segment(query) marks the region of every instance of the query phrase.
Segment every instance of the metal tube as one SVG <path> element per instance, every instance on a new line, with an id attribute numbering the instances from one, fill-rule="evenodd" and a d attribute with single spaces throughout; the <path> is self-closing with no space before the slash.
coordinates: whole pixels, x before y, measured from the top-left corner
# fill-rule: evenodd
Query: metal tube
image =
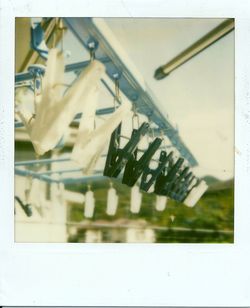
<path id="1" fill-rule="evenodd" d="M 15 168 L 15 173 L 16 175 L 25 176 L 30 176 L 49 183 L 59 183 L 60 181 L 53 179 L 51 177 L 44 175 L 40 175 L 40 174 L 30 170 L 24 169 L 26 170 L 23 170 Z"/>
<path id="2" fill-rule="evenodd" d="M 166 64 L 160 67 L 156 70 L 154 75 L 155 79 L 160 80 L 168 75 L 174 70 L 208 47 L 229 33 L 234 29 L 234 19 L 227 19 L 227 20 L 218 25 L 218 26 L 209 32 L 204 36 L 183 51 Z"/>
<path id="3" fill-rule="evenodd" d="M 86 60 L 88 61 L 85 61 L 69 64 L 65 66 L 65 72 L 79 71 L 88 66 L 90 62 L 90 60 Z M 29 71 L 25 71 L 27 72 L 19 73 L 15 74 L 15 83 L 23 82 L 28 80 L 32 80 L 33 76 L 32 75 Z M 105 64 L 106 63 L 107 63 L 111 60 L 107 57 L 103 57 L 97 60 Z"/>
<path id="4" fill-rule="evenodd" d="M 15 162 L 15 166 L 25 166 L 30 165 L 43 164 L 47 164 L 61 162 L 70 161 L 70 158 L 59 158 L 57 159 L 39 159 L 35 160 L 23 161 Z"/>

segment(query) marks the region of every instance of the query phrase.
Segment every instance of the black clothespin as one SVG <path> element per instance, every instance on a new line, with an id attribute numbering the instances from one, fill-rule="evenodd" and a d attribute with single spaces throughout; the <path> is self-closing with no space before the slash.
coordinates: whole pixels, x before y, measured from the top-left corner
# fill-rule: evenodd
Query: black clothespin
<path id="1" fill-rule="evenodd" d="M 162 142 L 162 139 L 158 138 L 156 138 L 149 146 L 147 150 L 142 155 L 138 161 L 136 157 L 137 155 L 136 151 L 130 158 L 127 163 L 125 167 L 122 183 L 123 183 L 131 187 L 133 186 L 142 174 L 146 167 L 147 169 L 149 164 L 153 156 L 160 146 Z"/>
<path id="2" fill-rule="evenodd" d="M 17 196 L 15 196 L 15 200 L 16 199 L 23 210 L 28 217 L 32 216 L 32 209 L 30 204 L 24 204 L 21 199 Z"/>
<path id="3" fill-rule="evenodd" d="M 195 176 L 192 176 L 190 180 L 188 181 L 187 182 L 185 186 L 183 188 L 179 196 L 179 200 L 177 201 L 183 202 L 192 189 L 199 184 L 200 181 L 197 179 L 196 178 L 196 183 L 191 186 L 192 183 L 195 178 Z"/>
<path id="4" fill-rule="evenodd" d="M 167 155 L 166 151 L 161 151 L 159 161 L 158 167 L 155 169 L 151 169 L 148 164 L 143 171 L 143 172 L 140 185 L 140 189 L 146 191 L 148 191 L 151 186 L 162 171 L 166 168 L 166 164 L 171 161 L 173 154 L 171 151 L 169 155 Z M 151 174 L 151 176 L 148 180 L 148 178 Z"/>
<path id="5" fill-rule="evenodd" d="M 177 201 L 179 201 L 182 199 L 182 195 L 187 191 L 189 181 L 192 176 L 192 172 L 189 172 L 189 167 L 185 167 L 181 172 L 179 176 L 173 184 L 171 188 L 171 190 L 169 194 L 169 197 Z"/>
<path id="6" fill-rule="evenodd" d="M 117 177 L 125 165 L 131 157 L 136 149 L 139 142 L 142 136 L 146 134 L 149 128 L 149 124 L 145 122 L 137 129 L 133 129 L 132 133 L 131 138 L 127 143 L 122 149 L 119 148 L 121 135 L 121 123 L 114 131 L 111 136 L 109 147 L 104 170 L 104 176 Z"/>
<path id="7" fill-rule="evenodd" d="M 180 168 L 184 161 L 184 159 L 183 158 L 179 158 L 177 161 L 168 171 L 166 175 L 162 174 L 159 175 L 156 180 L 155 185 L 155 193 L 159 195 L 163 195 L 168 196 L 169 193 L 172 185 L 176 179 L 178 175 L 178 172 Z"/>

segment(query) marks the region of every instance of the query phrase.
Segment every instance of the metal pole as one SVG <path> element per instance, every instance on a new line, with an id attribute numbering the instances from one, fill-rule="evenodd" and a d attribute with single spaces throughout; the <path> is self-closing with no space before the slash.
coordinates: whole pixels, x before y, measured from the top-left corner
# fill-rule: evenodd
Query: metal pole
<path id="1" fill-rule="evenodd" d="M 234 19 L 227 19 L 227 20 L 218 25 L 218 26 L 209 32 L 193 44 L 179 54 L 170 61 L 156 70 L 154 75 L 155 79 L 160 80 L 164 78 L 168 75 L 174 70 L 208 47 L 229 33 L 234 29 Z"/>

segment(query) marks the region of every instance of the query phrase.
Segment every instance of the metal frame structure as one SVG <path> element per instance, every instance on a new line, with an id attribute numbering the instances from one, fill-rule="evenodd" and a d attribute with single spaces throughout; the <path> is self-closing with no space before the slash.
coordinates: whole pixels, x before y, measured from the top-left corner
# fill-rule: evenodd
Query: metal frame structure
<path id="1" fill-rule="evenodd" d="M 118 53 L 118 49 L 113 47 L 119 45 L 118 41 L 114 43 L 114 38 L 111 37 L 111 41 L 109 40 L 110 36 L 106 36 L 99 24 L 94 18 L 63 18 L 66 25 L 79 41 L 85 49 L 90 50 L 90 44 L 95 44 L 95 58 L 102 62 L 106 68 L 106 73 L 113 82 L 119 77 L 119 86 L 121 91 L 133 104 L 137 112 L 146 116 L 157 126 L 156 132 L 165 134 L 172 144 L 179 152 L 182 157 L 185 158 L 192 167 L 197 165 L 197 161 L 182 141 L 176 129 L 172 125 L 163 115 L 157 106 L 157 100 L 146 84 L 140 78 L 130 63 L 123 55 Z M 55 180 L 50 176 L 53 172 L 39 173 L 18 168 L 18 167 L 26 165 L 48 164 L 54 162 L 62 162 L 66 159 L 50 159 L 45 160 L 38 160 L 23 162 L 15 162 L 15 174 L 26 176 L 31 176 L 47 182 L 60 182 L 60 180 Z M 84 61 L 65 66 L 65 72 L 78 72 L 88 65 L 90 61 Z M 18 83 L 33 79 L 31 72 L 17 73 L 15 77 L 15 82 Z M 100 177 L 100 173 L 90 177 L 76 178 L 78 179 L 68 178 L 63 180 L 64 183 L 72 183 L 76 181 L 83 182 Z M 114 107 L 97 110 L 96 115 L 104 115 L 114 112 Z M 103 79 L 102 82 L 112 96 L 114 97 L 115 93 Z M 19 121 L 14 124 L 16 128 L 24 126 Z M 66 170 L 54 172 L 61 174 L 70 171 Z M 78 114 L 74 119 L 79 119 L 82 114 Z M 102 22 L 101 25 L 105 26 Z"/>

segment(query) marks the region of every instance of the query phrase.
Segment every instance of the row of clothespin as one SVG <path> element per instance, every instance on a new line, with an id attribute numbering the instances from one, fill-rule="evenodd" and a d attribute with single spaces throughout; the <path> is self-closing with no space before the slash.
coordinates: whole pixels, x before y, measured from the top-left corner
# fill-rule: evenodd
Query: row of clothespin
<path id="1" fill-rule="evenodd" d="M 119 202 L 119 198 L 116 190 L 111 183 L 107 193 L 107 199 L 106 214 L 110 216 L 114 216 L 116 214 Z M 130 199 L 130 212 L 134 214 L 138 214 L 140 212 L 142 201 L 142 194 L 139 190 L 139 186 L 135 186 L 131 188 Z M 85 195 L 84 217 L 88 218 L 92 218 L 94 216 L 95 204 L 95 199 L 94 194 L 90 187 L 91 186 L 88 186 L 88 190 Z M 167 197 L 163 196 L 156 196 L 155 207 L 156 211 L 164 211 L 166 207 L 167 203 Z"/>
<path id="2" fill-rule="evenodd" d="M 150 128 L 149 123 L 144 122 L 137 129 L 133 129 L 131 136 L 128 142 L 121 148 L 121 123 L 113 132 L 110 140 L 108 153 L 103 174 L 111 178 L 117 178 L 124 169 L 122 183 L 130 187 L 134 186 L 138 183 L 141 190 L 147 192 L 153 192 L 160 196 L 165 196 L 185 204 L 190 207 L 194 206 L 206 190 L 207 186 L 205 182 L 196 178 L 188 166 L 183 166 L 185 159 L 180 157 L 174 162 L 173 151 L 167 153 L 166 150 L 161 150 L 159 156 L 156 167 L 151 169 L 151 163 L 156 152 L 160 149 L 163 139 L 158 137 L 152 141 L 140 157 L 138 157 L 139 148 L 139 144 L 143 136 L 148 133 Z"/>

